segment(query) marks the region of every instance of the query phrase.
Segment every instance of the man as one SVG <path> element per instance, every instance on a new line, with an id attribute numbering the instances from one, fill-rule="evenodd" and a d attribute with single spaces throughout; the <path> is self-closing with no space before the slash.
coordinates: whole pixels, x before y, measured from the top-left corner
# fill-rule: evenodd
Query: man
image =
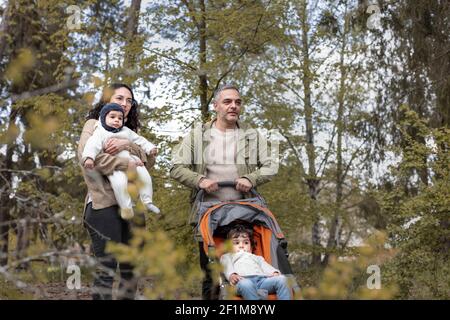
<path id="1" fill-rule="evenodd" d="M 186 186 L 192 188 L 191 202 L 200 188 L 207 192 L 206 200 L 228 201 L 242 199 L 251 189 L 271 180 L 276 171 L 275 161 L 267 154 L 267 143 L 264 138 L 248 125 L 239 121 L 242 103 L 239 91 L 234 85 L 224 85 L 215 92 L 213 103 L 216 116 L 213 120 L 203 125 L 197 125 L 191 131 L 174 150 L 170 175 L 174 179 Z M 218 292 L 212 292 L 212 280 L 208 265 L 208 258 L 203 248 L 203 243 L 199 242 L 200 256 L 200 265 L 205 274 L 202 286 L 202 299 L 215 299 Z M 235 181 L 236 188 L 219 188 L 218 181 Z M 195 218 L 191 218 L 191 223 L 196 223 Z"/>

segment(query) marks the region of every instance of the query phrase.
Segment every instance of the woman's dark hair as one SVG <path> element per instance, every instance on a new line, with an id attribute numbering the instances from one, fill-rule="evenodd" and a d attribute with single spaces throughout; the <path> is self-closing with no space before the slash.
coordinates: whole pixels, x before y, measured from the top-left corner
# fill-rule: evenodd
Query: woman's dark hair
<path id="1" fill-rule="evenodd" d="M 125 88 L 129 90 L 131 94 L 132 98 L 132 105 L 124 125 L 130 129 L 136 132 L 140 126 L 139 120 L 138 107 L 138 102 L 134 99 L 134 95 L 132 89 L 128 85 L 121 83 L 113 83 L 103 89 L 101 98 L 99 102 L 95 104 L 93 108 L 90 110 L 86 119 L 99 119 L 100 112 L 104 105 L 110 102 L 110 100 L 115 90 L 121 88 Z"/>

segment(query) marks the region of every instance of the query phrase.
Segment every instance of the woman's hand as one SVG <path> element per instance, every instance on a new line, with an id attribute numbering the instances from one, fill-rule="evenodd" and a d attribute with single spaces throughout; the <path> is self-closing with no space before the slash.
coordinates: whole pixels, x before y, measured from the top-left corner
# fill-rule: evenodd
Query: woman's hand
<path id="1" fill-rule="evenodd" d="M 153 148 L 150 152 L 150 156 L 156 157 L 158 151 L 157 148 Z"/>
<path id="2" fill-rule="evenodd" d="M 235 273 L 234 273 L 230 276 L 229 280 L 232 285 L 236 285 L 242 278 L 242 277 Z"/>
<path id="3" fill-rule="evenodd" d="M 85 169 L 93 169 L 94 167 L 94 160 L 90 158 L 87 158 L 84 163 L 83 165 Z"/>
<path id="4" fill-rule="evenodd" d="M 132 171 L 136 170 L 136 167 L 139 166 L 144 166 L 144 163 L 140 160 L 129 160 L 128 165 L 128 170 Z"/>
<path id="5" fill-rule="evenodd" d="M 125 149 L 125 147 L 129 145 L 129 141 L 127 139 L 111 138 L 107 140 L 107 141 L 104 148 L 104 152 L 113 155 L 115 155 Z"/>
<path id="6" fill-rule="evenodd" d="M 144 164 L 140 159 L 137 159 L 135 160 L 136 166 L 144 166 Z"/>

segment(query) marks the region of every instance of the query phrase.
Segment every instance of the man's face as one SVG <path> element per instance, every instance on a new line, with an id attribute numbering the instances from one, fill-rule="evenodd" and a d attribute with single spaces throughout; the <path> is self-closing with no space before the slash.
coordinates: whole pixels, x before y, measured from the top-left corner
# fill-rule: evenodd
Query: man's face
<path id="1" fill-rule="evenodd" d="M 252 252 L 251 247 L 251 242 L 247 234 L 240 234 L 239 236 L 232 239 L 233 251 L 234 253 L 241 252 L 241 251 L 250 253 Z"/>
<path id="2" fill-rule="evenodd" d="M 105 120 L 106 124 L 111 127 L 116 128 L 116 129 L 121 127 L 123 122 L 123 115 L 121 112 L 112 110 L 114 111 L 111 111 L 106 115 Z"/>
<path id="3" fill-rule="evenodd" d="M 239 94 L 236 90 L 232 89 L 227 89 L 222 91 L 221 91 L 217 99 L 214 103 L 214 108 L 217 113 L 217 118 L 223 121 L 230 123 L 236 123 L 239 117 L 241 109 L 241 105 L 242 101 Z"/>

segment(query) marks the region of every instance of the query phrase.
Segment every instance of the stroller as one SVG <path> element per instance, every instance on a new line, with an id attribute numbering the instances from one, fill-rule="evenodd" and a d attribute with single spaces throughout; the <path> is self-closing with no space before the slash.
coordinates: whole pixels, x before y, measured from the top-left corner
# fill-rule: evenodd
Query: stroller
<path id="1" fill-rule="evenodd" d="M 207 254 L 210 263 L 216 263 L 220 257 L 224 250 L 223 245 L 225 241 L 229 230 L 236 224 L 242 224 L 253 230 L 253 241 L 255 245 L 253 253 L 261 256 L 270 264 L 274 267 L 280 270 L 283 275 L 287 278 L 292 290 L 292 297 L 299 296 L 300 289 L 294 277 L 288 260 L 287 243 L 281 230 L 272 212 L 268 209 L 265 201 L 262 197 L 253 187 L 250 192 L 253 197 L 240 200 L 222 202 L 218 201 L 204 202 L 204 191 L 200 190 L 195 199 L 193 205 L 193 212 L 196 216 L 196 233 L 200 235 L 204 246 L 204 250 Z M 228 293 L 230 284 L 222 273 L 219 282 L 220 289 L 219 294 L 219 299 L 229 299 Z M 235 187 L 235 182 L 230 181 L 218 182 L 219 187 Z M 269 294 L 267 298 L 270 300 L 276 300 L 276 294 Z M 232 299 L 241 299 L 238 295 Z"/>

